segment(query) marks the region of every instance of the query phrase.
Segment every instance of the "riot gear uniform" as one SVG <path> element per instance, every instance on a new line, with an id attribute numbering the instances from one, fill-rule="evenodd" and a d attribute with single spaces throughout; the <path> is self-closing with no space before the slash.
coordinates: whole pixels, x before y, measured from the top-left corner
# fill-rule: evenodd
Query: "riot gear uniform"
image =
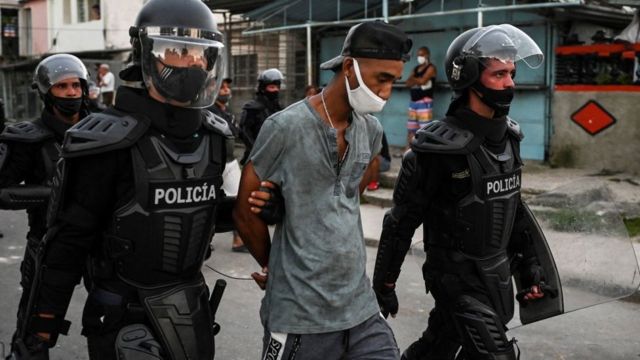
<path id="1" fill-rule="evenodd" d="M 270 92 L 266 91 L 266 87 L 271 84 L 280 86 L 284 78 L 278 69 L 273 68 L 263 71 L 258 78 L 258 86 L 255 98 L 244 104 L 242 108 L 242 113 L 239 123 L 240 137 L 245 146 L 245 152 L 240 164 L 245 164 L 264 121 L 272 114 L 283 109 L 279 102 L 279 92 Z"/>
<path id="2" fill-rule="evenodd" d="M 59 158 L 60 146 L 65 132 L 72 124 L 54 115 L 54 107 L 60 114 L 69 116 L 79 113 L 80 118 L 86 116 L 87 79 L 88 73 L 82 62 L 74 56 L 65 54 L 57 54 L 49 57 L 39 63 L 35 70 L 32 87 L 37 90 L 45 105 L 40 118 L 34 121 L 26 121 L 8 125 L 0 135 L 0 209 L 27 209 L 29 229 L 23 260 L 21 264 L 21 284 L 23 291 L 19 306 L 17 317 L 18 331 L 20 330 L 35 270 L 35 252 L 46 230 L 46 209 L 56 165 Z M 78 98 L 60 98 L 53 96 L 50 90 L 56 83 L 71 78 L 79 78 L 83 94 Z M 72 110 L 64 111 L 64 103 L 73 102 Z"/>
<path id="3" fill-rule="evenodd" d="M 452 43 L 447 56 L 447 75 L 456 93 L 446 118 L 430 123 L 418 131 L 409 152 L 405 154 L 394 192 L 394 206 L 385 216 L 375 269 L 373 282 L 383 314 L 396 313 L 398 305 L 394 290 L 401 266 L 416 228 L 424 223 L 425 235 L 424 243 L 427 259 L 423 267 L 423 274 L 427 291 L 432 293 L 436 303 L 431 313 L 427 330 L 403 355 L 403 359 L 454 359 L 460 347 L 465 359 L 516 359 L 514 342 L 506 337 L 506 325 L 514 315 L 514 299 L 512 274 L 520 273 L 519 284 L 525 287 L 539 284 L 545 275 L 531 243 L 521 234 L 532 229 L 520 227 L 514 232 L 514 223 L 529 215 L 520 199 L 521 175 L 520 142 L 523 136 L 517 123 L 504 115 L 489 119 L 475 113 L 462 101 L 479 81 L 484 57 L 497 58 L 502 54 L 513 57 L 518 53 L 516 48 L 500 49 L 492 54 L 475 54 L 469 42 L 486 51 L 489 47 L 482 40 L 492 44 L 496 39 L 478 39 L 478 34 L 486 33 L 487 28 L 478 28 L 464 33 Z"/>
<path id="4" fill-rule="evenodd" d="M 28 334 L 51 333 L 51 346 L 65 325 L 64 318 L 75 285 L 79 280 L 86 262 L 92 283 L 83 314 L 83 335 L 88 336 L 89 358 L 132 359 L 213 359 L 215 327 L 208 301 L 209 292 L 201 272 L 214 231 L 230 228 L 220 220 L 229 221 L 231 205 L 221 188 L 226 157 L 225 144 L 232 135 L 225 121 L 200 108 L 211 105 L 216 95 L 222 52 L 221 38 L 210 10 L 200 1 L 152 0 L 143 7 L 130 33 L 137 59 L 133 69 L 128 69 L 123 75 L 144 79 L 147 89 L 119 87 L 114 107 L 84 119 L 69 130 L 62 147 L 62 159 L 59 163 L 49 209 L 49 227 L 42 253 L 38 287 L 32 294 L 32 315 L 28 324 Z"/>

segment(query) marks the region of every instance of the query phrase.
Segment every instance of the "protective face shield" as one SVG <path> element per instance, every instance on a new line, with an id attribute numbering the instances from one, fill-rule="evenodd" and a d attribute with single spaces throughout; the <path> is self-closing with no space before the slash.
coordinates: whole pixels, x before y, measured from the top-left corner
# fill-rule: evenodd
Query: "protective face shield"
<path id="1" fill-rule="evenodd" d="M 478 58 L 490 58 L 497 59 L 503 62 L 514 62 L 522 61 L 531 68 L 535 69 L 542 65 L 544 57 L 538 45 L 525 33 L 521 30 L 509 24 L 503 24 L 499 25 L 493 25 L 482 28 L 471 37 L 462 48 L 462 54 L 469 56 L 474 56 Z"/>
<path id="2" fill-rule="evenodd" d="M 470 29 L 457 37 L 448 48 L 445 60 L 446 71 L 448 79 L 454 90 L 466 89 L 479 79 L 482 68 L 481 62 L 485 59 L 495 59 L 505 62 L 515 62 L 522 61 L 531 68 L 537 68 L 543 63 L 544 57 L 539 47 L 528 35 L 519 29 L 509 24 L 493 25 L 481 28 Z"/>
<path id="3" fill-rule="evenodd" d="M 222 37 L 220 33 L 196 29 L 157 27 L 141 28 L 139 32 L 142 54 L 142 70 L 144 82 L 148 88 L 152 86 L 166 99 L 178 102 L 181 106 L 191 108 L 203 108 L 212 105 L 219 89 L 226 64 L 223 49 Z"/>
<path id="4" fill-rule="evenodd" d="M 350 105 L 355 112 L 362 115 L 367 114 L 381 112 L 387 102 L 381 98 L 368 88 L 362 78 L 357 60 L 353 57 L 353 65 L 357 80 L 359 85 L 358 88 L 352 90 L 349 85 L 349 80 L 345 77 L 345 83 Z"/>
<path id="5" fill-rule="evenodd" d="M 88 72 L 83 63 L 76 56 L 65 54 L 58 54 L 48 57 L 40 62 L 36 68 L 34 75 L 32 87 L 38 90 L 41 97 L 46 96 L 53 85 L 61 81 L 72 78 L 76 78 L 80 79 L 83 87 L 83 97 L 88 94 L 87 84 Z"/>
<path id="6" fill-rule="evenodd" d="M 65 54 L 58 54 L 49 57 L 40 62 L 36 68 L 32 85 L 33 88 L 37 90 L 46 107 L 50 110 L 54 107 L 64 116 L 71 116 L 79 112 L 88 96 L 88 73 L 86 68 L 82 62 L 76 56 Z M 82 88 L 82 95 L 78 98 L 64 98 L 53 96 L 50 92 L 51 88 L 57 83 L 65 80 L 79 78 Z"/>

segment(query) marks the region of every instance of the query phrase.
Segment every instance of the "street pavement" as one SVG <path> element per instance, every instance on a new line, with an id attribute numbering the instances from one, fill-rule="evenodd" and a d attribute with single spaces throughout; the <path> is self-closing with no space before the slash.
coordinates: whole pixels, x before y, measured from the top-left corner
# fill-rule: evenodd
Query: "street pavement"
<path id="1" fill-rule="evenodd" d="M 511 330 L 508 335 L 518 338 L 523 359 L 596 359 L 619 360 L 640 359 L 640 304 L 627 299 L 610 302 Z M 216 359 L 230 360 L 260 359 L 263 331 L 258 315 L 262 292 L 251 280 L 237 280 L 226 278 L 228 284 L 217 315 L 222 331 L 216 338 Z M 21 290 L 19 286 L 19 265 L 23 254 L 26 230 L 26 213 L 22 211 L 0 211 L 0 229 L 4 234 L 4 238 L 0 239 L 0 277 L 3 300 L 0 304 L 0 341 L 8 346 L 15 324 L 15 311 Z M 422 257 L 411 254 L 407 257 L 398 285 L 398 291 L 401 309 L 397 317 L 389 320 L 401 349 L 406 348 L 424 329 L 433 301 L 429 295 L 425 295 L 420 269 Z M 231 252 L 231 234 L 221 234 L 214 238 L 215 250 L 207 265 L 204 271 L 207 282 L 211 285 L 219 278 L 225 278 L 215 271 L 234 277 L 248 278 L 249 274 L 260 269 L 249 254 Z M 80 334 L 80 317 L 86 293 L 83 287 L 78 285 L 66 317 L 73 322 L 69 336 L 62 336 L 51 353 L 51 359 L 87 359 L 85 340 Z M 376 252 L 375 247 L 367 247 L 368 259 L 368 271 L 371 276 Z"/>

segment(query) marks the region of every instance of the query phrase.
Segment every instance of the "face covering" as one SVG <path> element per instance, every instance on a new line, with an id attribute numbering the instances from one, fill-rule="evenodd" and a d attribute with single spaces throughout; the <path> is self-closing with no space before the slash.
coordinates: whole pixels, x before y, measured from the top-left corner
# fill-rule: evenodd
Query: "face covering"
<path id="1" fill-rule="evenodd" d="M 216 101 L 220 102 L 221 103 L 226 105 L 229 101 L 231 99 L 231 95 L 218 95 Z"/>
<path id="2" fill-rule="evenodd" d="M 425 64 L 429 63 L 428 62 L 427 58 L 424 56 L 417 56 L 417 60 L 420 65 Z"/>
<path id="3" fill-rule="evenodd" d="M 270 92 L 266 91 L 263 92 L 263 93 L 266 98 L 271 102 L 275 103 L 279 101 L 279 91 Z"/>
<path id="4" fill-rule="evenodd" d="M 206 83 L 208 73 L 199 67 L 176 67 L 165 64 L 161 62 L 165 67 L 162 71 L 154 73 L 154 86 L 162 96 L 180 102 L 191 102 L 195 101 Z"/>
<path id="5" fill-rule="evenodd" d="M 497 90 L 488 88 L 478 81 L 473 85 L 473 89 L 479 93 L 482 102 L 494 110 L 494 118 L 505 116 L 509 113 L 510 105 L 514 97 L 515 89 L 512 87 L 501 90 Z"/>
<path id="6" fill-rule="evenodd" d="M 83 100 L 82 97 L 78 98 L 63 98 L 52 96 L 53 102 L 53 106 L 63 115 L 68 117 L 80 112 L 82 105 Z"/>
<path id="7" fill-rule="evenodd" d="M 345 75 L 345 82 L 350 106 L 355 112 L 362 115 L 367 114 L 381 112 L 387 101 L 379 97 L 368 88 L 362 79 L 357 60 L 354 57 L 353 61 L 355 73 L 359 86 L 353 90 L 350 88 L 348 79 Z"/>

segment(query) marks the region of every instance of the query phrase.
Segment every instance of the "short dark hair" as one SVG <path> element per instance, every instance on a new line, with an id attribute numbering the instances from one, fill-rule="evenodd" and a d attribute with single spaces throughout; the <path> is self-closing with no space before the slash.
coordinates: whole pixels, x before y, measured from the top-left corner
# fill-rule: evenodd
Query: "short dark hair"
<path id="1" fill-rule="evenodd" d="M 419 48 L 418 51 L 423 50 L 424 50 L 429 54 L 430 54 L 430 50 L 427 46 L 423 46 Z"/>
<path id="2" fill-rule="evenodd" d="M 222 81 L 222 83 L 225 83 L 230 84 L 234 81 L 230 78 L 223 78 Z"/>

